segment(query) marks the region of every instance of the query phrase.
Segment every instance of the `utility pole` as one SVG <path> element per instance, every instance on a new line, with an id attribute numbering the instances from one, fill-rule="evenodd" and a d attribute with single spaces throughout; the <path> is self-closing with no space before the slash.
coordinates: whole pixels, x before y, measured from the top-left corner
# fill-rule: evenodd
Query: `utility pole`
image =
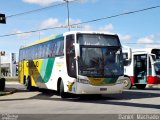
<path id="1" fill-rule="evenodd" d="M 5 87 L 5 77 L 4 79 L 1 75 L 1 56 L 4 56 L 5 55 L 5 51 L 0 51 L 0 91 L 4 91 Z"/>
<path id="2" fill-rule="evenodd" d="M 6 19 L 5 14 L 1 14 L 0 12 L 0 23 L 2 24 L 6 24 Z M 3 53 L 2 52 L 1 50 L 0 53 L 0 79 L 1 77 L 1 57 Z M 1 55 L 1 53 L 2 53 L 2 54 Z"/>
<path id="3" fill-rule="evenodd" d="M 63 0 L 67 3 L 67 7 L 68 19 L 68 31 L 70 31 L 70 27 L 69 16 L 70 16 L 69 13 L 69 1 L 67 0 Z"/>
<path id="4" fill-rule="evenodd" d="M 0 91 L 4 91 L 5 87 L 5 78 L 2 78 L 1 73 L 1 56 L 4 56 L 5 55 L 5 51 L 1 52 L 3 51 L 0 51 Z M 5 14 L 0 14 L 0 24 L 6 24 L 6 19 Z"/>
<path id="5" fill-rule="evenodd" d="M 5 56 L 5 51 L 0 51 L 0 80 L 1 78 L 1 74 L 2 76 L 1 71 L 1 56 Z"/>
<path id="6" fill-rule="evenodd" d="M 6 19 L 5 14 L 0 14 L 0 23 L 5 24 L 6 24 Z M 4 54 L 1 50 L 0 52 L 0 80 L 1 78 L 1 56 L 5 55 L 5 51 Z"/>
<path id="7" fill-rule="evenodd" d="M 1 78 L 1 52 L 0 54 L 0 80 Z"/>
<path id="8" fill-rule="evenodd" d="M 6 24 L 6 19 L 5 14 L 0 14 L 0 23 L 5 24 Z M 5 52 L 3 51 L 4 52 L 0 51 L 0 79 L 1 77 L 1 56 L 5 55 Z"/>

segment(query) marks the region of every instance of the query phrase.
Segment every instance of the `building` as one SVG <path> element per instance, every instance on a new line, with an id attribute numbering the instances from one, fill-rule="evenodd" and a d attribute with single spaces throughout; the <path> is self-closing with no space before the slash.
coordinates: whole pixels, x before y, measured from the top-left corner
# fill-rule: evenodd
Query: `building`
<path id="1" fill-rule="evenodd" d="M 1 60 L 1 75 L 4 76 L 13 77 L 18 75 L 18 64 L 16 56 L 16 53 L 11 53 L 9 54 L 5 54 L 5 56 L 1 56 L 0 60 L 1 58 L 0 62 Z"/>

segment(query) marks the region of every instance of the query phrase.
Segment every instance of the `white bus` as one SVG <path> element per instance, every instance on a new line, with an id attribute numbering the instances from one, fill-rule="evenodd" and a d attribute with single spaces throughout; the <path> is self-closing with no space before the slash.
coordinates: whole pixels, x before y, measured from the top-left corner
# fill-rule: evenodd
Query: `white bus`
<path id="1" fill-rule="evenodd" d="M 75 31 L 71 31 L 63 34 L 49 37 L 41 40 L 29 45 L 20 48 L 19 57 L 19 77 L 20 83 L 25 84 L 28 90 L 30 90 L 34 87 L 44 88 L 58 91 L 62 98 L 66 97 L 67 93 L 78 94 L 102 94 L 121 93 L 123 89 L 123 76 L 124 70 L 122 49 L 120 41 L 117 35 L 111 35 L 106 33 L 100 32 L 89 32 Z"/>
<path id="2" fill-rule="evenodd" d="M 124 66 L 124 77 L 125 75 L 124 87 L 125 89 L 129 89 L 134 85 L 139 89 L 143 89 L 145 88 L 147 84 L 152 85 L 156 84 L 160 84 L 160 49 L 154 48 L 147 48 L 143 49 L 138 49 L 132 50 L 132 57 L 129 59 L 125 61 Z M 123 52 L 123 56 L 126 60 L 128 54 L 127 52 Z"/>

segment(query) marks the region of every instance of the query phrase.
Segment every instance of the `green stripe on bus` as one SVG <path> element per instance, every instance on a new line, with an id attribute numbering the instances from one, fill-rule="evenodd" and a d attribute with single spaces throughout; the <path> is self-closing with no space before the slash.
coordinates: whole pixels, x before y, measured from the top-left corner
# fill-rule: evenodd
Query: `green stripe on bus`
<path id="1" fill-rule="evenodd" d="M 45 74 L 43 78 L 43 82 L 46 83 L 49 81 L 52 71 L 54 63 L 55 58 L 54 60 L 54 58 L 49 58 L 47 64 L 46 65 Z M 42 62 L 42 64 L 43 64 L 43 63 Z"/>
<path id="2" fill-rule="evenodd" d="M 116 83 L 116 82 L 118 78 L 118 77 L 114 78 L 105 78 L 103 82 L 105 84 L 111 84 Z"/>
<path id="3" fill-rule="evenodd" d="M 48 59 L 46 59 L 42 61 L 42 66 L 41 67 L 40 74 L 41 78 L 44 78 L 46 69 L 47 67 Z"/>

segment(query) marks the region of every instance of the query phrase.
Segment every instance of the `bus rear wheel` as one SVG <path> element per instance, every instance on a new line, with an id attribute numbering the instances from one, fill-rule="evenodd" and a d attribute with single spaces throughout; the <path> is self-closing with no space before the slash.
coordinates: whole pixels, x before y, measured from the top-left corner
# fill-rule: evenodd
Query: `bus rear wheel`
<path id="1" fill-rule="evenodd" d="M 60 90 L 59 88 L 60 92 L 59 90 L 61 98 L 67 98 L 67 93 L 64 92 L 64 85 L 62 80 L 61 79 L 60 86 Z"/>
<path id="2" fill-rule="evenodd" d="M 131 81 L 128 77 L 124 77 L 123 84 L 123 88 L 126 89 L 131 89 L 132 85 Z"/>
<path id="3" fill-rule="evenodd" d="M 147 84 L 137 84 L 135 85 L 137 89 L 145 89 L 146 85 Z"/>
<path id="4" fill-rule="evenodd" d="M 29 91 L 33 91 L 33 88 L 31 83 L 31 79 L 28 77 L 25 83 L 26 89 Z"/>

